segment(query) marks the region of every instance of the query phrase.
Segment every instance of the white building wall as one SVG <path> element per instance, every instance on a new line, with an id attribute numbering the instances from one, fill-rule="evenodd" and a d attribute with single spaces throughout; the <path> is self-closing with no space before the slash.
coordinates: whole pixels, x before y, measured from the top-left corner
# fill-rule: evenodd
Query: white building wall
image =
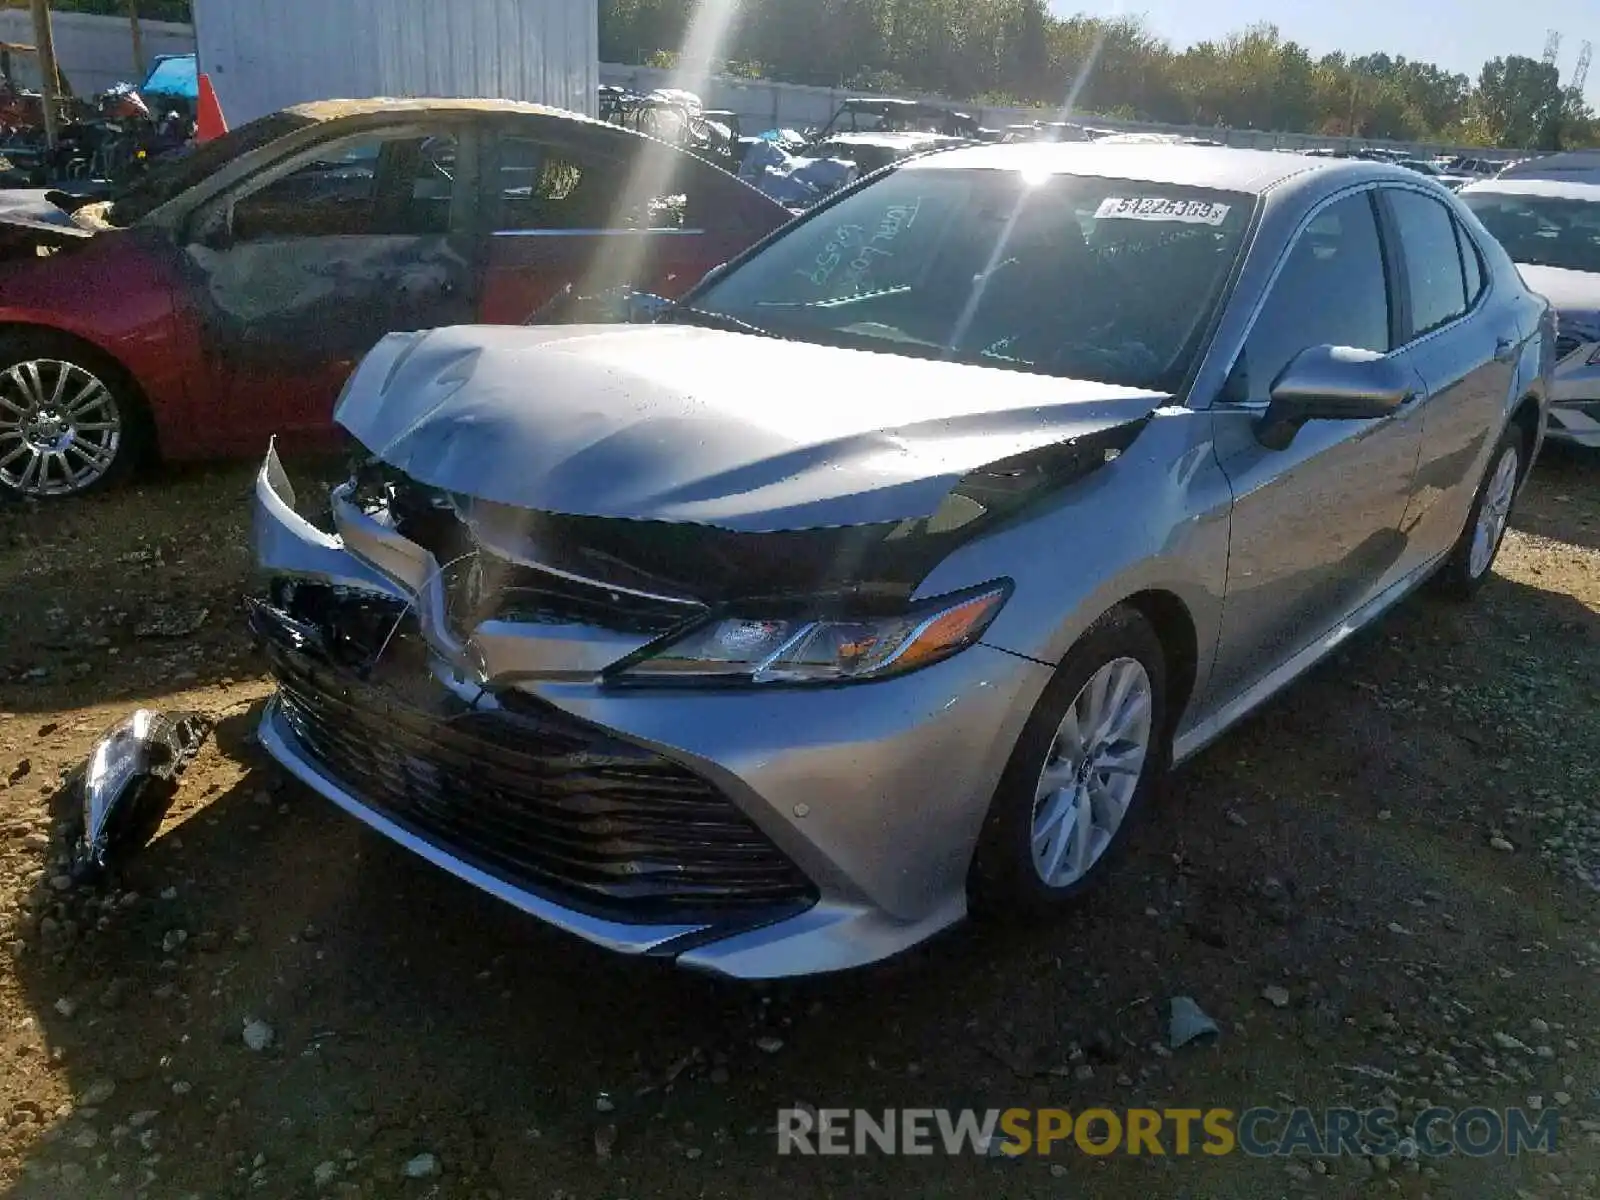
<path id="1" fill-rule="evenodd" d="M 490 97 L 537 102 L 594 115 L 598 82 L 598 0 L 300 0 L 195 0 L 195 23 L 201 68 L 210 74 L 230 124 L 237 124 L 293 104 L 320 99 L 381 96 Z"/>

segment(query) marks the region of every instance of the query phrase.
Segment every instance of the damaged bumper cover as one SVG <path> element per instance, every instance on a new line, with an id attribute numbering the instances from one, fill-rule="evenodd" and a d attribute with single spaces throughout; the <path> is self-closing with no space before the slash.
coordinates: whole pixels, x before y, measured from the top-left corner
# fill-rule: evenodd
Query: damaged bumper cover
<path id="1" fill-rule="evenodd" d="M 461 628 L 449 563 L 403 534 L 388 514 L 362 505 L 350 484 L 333 495 L 331 533 L 297 515 L 294 494 L 275 454 L 269 455 L 256 484 L 255 547 L 259 568 L 274 581 L 270 600 L 254 605 L 252 621 L 273 660 L 281 691 L 262 720 L 261 743 L 291 773 L 358 819 L 442 869 L 544 921 L 617 952 L 671 958 L 683 965 L 731 977 L 762 978 L 844 969 L 896 954 L 964 916 L 967 861 L 1010 747 L 1051 672 L 1039 664 L 980 643 L 920 671 L 859 686 L 806 688 L 610 687 L 601 672 L 651 643 L 671 613 L 633 620 L 586 620 L 569 605 L 534 619 L 485 621 Z M 671 606 L 685 599 L 611 590 L 613 600 Z"/>

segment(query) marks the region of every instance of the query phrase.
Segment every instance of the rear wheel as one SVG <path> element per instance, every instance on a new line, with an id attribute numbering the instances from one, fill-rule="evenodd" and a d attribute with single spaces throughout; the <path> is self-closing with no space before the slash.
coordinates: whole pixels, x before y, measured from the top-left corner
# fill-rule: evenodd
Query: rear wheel
<path id="1" fill-rule="evenodd" d="M 1119 607 L 1100 619 L 1066 656 L 1023 731 L 996 792 L 972 865 L 970 889 L 974 905 L 994 911 L 1048 912 L 1062 906 L 1094 884 L 1125 839 L 1125 834 L 1164 772 L 1168 762 L 1165 659 L 1160 641 L 1147 620 L 1135 609 Z"/>
<path id="2" fill-rule="evenodd" d="M 1465 529 L 1437 578 L 1442 591 L 1457 599 L 1470 599 L 1488 578 L 1503 543 L 1522 473 L 1525 444 L 1521 430 L 1514 426 L 1506 431 L 1491 457 L 1488 471 L 1475 498 Z"/>
<path id="3" fill-rule="evenodd" d="M 119 374 L 97 355 L 69 339 L 42 333 L 0 339 L 0 497 L 48 499 L 80 495 L 107 485 L 133 467 L 143 433 L 140 410 Z"/>

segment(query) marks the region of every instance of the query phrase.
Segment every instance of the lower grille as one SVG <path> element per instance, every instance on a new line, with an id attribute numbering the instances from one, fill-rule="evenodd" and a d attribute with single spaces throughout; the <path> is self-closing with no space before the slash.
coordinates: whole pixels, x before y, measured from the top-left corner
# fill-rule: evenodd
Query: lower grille
<path id="1" fill-rule="evenodd" d="M 1563 360 L 1578 350 L 1583 344 L 1583 340 L 1575 334 L 1563 332 L 1558 335 L 1555 346 L 1557 362 Z"/>
<path id="2" fill-rule="evenodd" d="M 408 699 L 326 663 L 312 649 L 268 642 L 284 716 L 304 754 L 365 804 L 433 844 L 512 884 L 595 916 L 637 924 L 726 919 L 740 910 L 809 905 L 817 896 L 806 877 L 714 786 L 679 764 L 529 699 L 516 711 L 476 712 L 436 685 L 416 687 Z"/>

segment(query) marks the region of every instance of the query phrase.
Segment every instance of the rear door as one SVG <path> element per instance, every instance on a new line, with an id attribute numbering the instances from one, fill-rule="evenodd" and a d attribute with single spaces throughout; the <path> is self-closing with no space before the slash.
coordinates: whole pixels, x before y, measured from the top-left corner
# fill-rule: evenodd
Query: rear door
<path id="1" fill-rule="evenodd" d="M 253 446 L 263 433 L 308 434 L 328 432 L 337 394 L 359 360 L 387 333 L 469 322 L 476 308 L 476 262 L 470 210 L 476 198 L 471 127 L 447 121 L 387 125 L 335 137 L 274 165 L 203 206 L 189 224 L 183 258 L 189 293 L 199 313 L 211 393 L 217 398 L 218 418 Z"/>
<path id="2" fill-rule="evenodd" d="M 1388 186 L 1380 194 L 1392 241 L 1399 248 L 1404 353 L 1424 381 L 1422 445 L 1414 497 L 1406 519 L 1409 561 L 1417 565 L 1447 551 L 1461 532 L 1493 442 L 1498 438 L 1524 335 L 1514 308 L 1486 303 L 1487 271 L 1477 247 L 1444 202 L 1421 191 Z"/>
<path id="3" fill-rule="evenodd" d="M 485 161 L 482 205 L 487 229 L 486 268 L 479 317 L 488 323 L 524 323 L 565 295 L 590 298 L 624 286 L 676 299 L 713 267 L 730 259 L 788 219 L 787 211 L 726 173 L 686 153 L 614 128 L 530 117 L 510 119 L 499 126 Z"/>

